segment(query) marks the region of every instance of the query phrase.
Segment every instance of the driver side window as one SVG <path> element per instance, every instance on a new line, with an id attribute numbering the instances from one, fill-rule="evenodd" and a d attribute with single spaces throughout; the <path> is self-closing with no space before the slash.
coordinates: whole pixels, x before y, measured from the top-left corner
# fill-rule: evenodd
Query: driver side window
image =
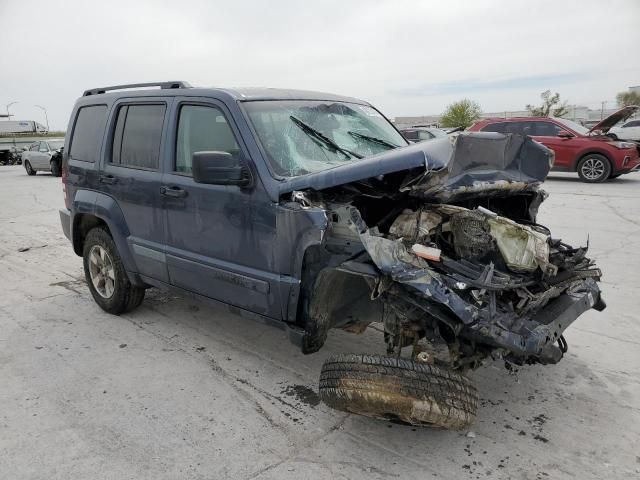
<path id="1" fill-rule="evenodd" d="M 175 163 L 175 172 L 192 175 L 192 156 L 194 152 L 207 151 L 218 151 L 231 153 L 235 158 L 239 156 L 240 150 L 230 126 L 221 110 L 215 107 L 198 105 L 184 105 L 180 108 L 178 124 Z"/>

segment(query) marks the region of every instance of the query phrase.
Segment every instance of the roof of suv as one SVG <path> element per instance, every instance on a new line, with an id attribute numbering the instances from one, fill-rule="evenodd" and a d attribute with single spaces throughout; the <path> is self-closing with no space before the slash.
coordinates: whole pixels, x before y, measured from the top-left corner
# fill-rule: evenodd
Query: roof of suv
<path id="1" fill-rule="evenodd" d="M 133 84 L 96 88 L 84 91 L 83 97 L 108 95 L 119 96 L 173 96 L 177 95 L 204 96 L 223 93 L 235 100 L 240 101 L 265 100 L 317 100 L 350 102 L 369 106 L 369 103 L 356 98 L 321 92 L 291 89 L 286 89 L 259 87 L 219 88 L 215 87 L 205 88 L 193 88 L 187 82 L 177 81 L 174 82 L 160 82 Z M 152 89 L 148 87 L 161 87 L 158 89 Z"/>

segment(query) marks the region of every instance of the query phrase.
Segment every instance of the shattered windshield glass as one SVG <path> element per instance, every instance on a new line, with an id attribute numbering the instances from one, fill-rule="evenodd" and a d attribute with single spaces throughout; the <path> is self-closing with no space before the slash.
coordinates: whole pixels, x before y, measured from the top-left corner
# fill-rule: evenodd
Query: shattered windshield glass
<path id="1" fill-rule="evenodd" d="M 281 176 L 294 177 L 324 170 L 398 147 L 407 145 L 406 141 L 380 113 L 372 107 L 353 103 L 329 101 L 299 101 L 255 101 L 243 103 L 275 173 Z"/>

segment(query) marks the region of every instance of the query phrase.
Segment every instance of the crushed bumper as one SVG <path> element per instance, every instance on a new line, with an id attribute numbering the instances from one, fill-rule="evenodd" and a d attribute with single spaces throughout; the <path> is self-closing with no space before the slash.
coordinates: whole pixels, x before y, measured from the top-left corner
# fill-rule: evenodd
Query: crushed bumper
<path id="1" fill-rule="evenodd" d="M 564 331 L 583 313 L 593 308 L 601 312 L 606 306 L 596 281 L 592 279 L 585 279 L 579 287 L 567 292 L 552 300 L 516 331 L 507 330 L 496 324 L 479 323 L 467 327 L 472 337 L 482 342 L 506 349 L 514 356 L 523 359 L 534 357 L 541 363 L 555 363 L 562 358 L 562 348 L 555 345 L 560 339 Z"/>

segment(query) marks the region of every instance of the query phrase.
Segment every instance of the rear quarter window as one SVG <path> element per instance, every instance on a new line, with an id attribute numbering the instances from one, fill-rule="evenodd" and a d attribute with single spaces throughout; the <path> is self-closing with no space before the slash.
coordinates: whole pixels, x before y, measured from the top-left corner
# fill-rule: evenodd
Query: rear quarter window
<path id="1" fill-rule="evenodd" d="M 103 137 L 106 118 L 107 105 L 92 105 L 81 107 L 78 111 L 75 122 L 69 152 L 69 157 L 75 160 L 79 160 L 89 162 L 96 162 L 98 158 Z"/>

